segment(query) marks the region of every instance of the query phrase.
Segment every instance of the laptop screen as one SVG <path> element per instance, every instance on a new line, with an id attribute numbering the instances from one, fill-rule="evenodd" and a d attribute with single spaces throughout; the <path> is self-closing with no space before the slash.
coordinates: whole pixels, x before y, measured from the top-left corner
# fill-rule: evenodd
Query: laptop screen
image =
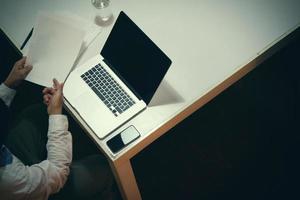
<path id="1" fill-rule="evenodd" d="M 143 99 L 146 104 L 149 103 L 156 90 L 171 64 L 171 61 L 151 40 L 124 12 L 121 11 L 108 38 L 101 52 L 104 60 L 112 69 L 128 86 L 133 92 L 138 94 L 138 96 Z"/>

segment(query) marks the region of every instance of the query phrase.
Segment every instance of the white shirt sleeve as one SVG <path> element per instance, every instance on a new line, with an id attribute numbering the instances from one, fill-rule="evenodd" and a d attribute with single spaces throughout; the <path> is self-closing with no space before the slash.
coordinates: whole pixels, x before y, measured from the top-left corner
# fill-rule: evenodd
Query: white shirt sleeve
<path id="1" fill-rule="evenodd" d="M 0 188 L 1 198 L 8 199 L 31 199 L 44 200 L 48 199 L 49 195 L 58 192 L 64 185 L 69 174 L 69 167 L 72 160 L 72 138 L 70 133 L 68 130 L 68 124 L 67 117 L 63 115 L 49 115 L 49 121 L 48 138 L 47 147 L 48 153 L 47 160 L 45 160 L 40 163 L 30 166 L 26 166 L 17 158 L 13 155 L 13 162 L 10 164 L 0 168 Z"/>
<path id="2" fill-rule="evenodd" d="M 0 97 L 4 102 L 7 106 L 11 106 L 10 105 L 16 93 L 16 90 L 12 89 L 8 87 L 3 83 L 0 86 Z"/>

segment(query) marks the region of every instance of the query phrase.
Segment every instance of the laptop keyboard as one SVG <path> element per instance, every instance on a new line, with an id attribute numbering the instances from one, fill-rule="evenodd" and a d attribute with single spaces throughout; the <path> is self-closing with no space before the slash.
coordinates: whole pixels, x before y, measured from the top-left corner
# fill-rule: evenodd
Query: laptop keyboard
<path id="1" fill-rule="evenodd" d="M 136 103 L 132 100 L 132 99 L 119 85 L 103 67 L 99 64 L 97 65 L 81 75 L 81 77 L 97 95 L 103 102 L 111 111 L 115 116 L 117 116 L 122 113 L 130 107 Z"/>

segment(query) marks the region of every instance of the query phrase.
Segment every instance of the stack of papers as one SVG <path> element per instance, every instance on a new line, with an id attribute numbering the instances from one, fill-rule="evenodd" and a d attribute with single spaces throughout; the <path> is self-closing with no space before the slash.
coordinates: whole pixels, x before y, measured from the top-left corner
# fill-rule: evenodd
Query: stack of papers
<path id="1" fill-rule="evenodd" d="M 35 24 L 32 36 L 26 47 L 25 54 L 27 57 L 27 63 L 33 66 L 32 70 L 26 78 L 29 81 L 47 87 L 52 86 L 52 79 L 55 78 L 60 82 L 64 82 L 66 78 L 74 66 L 76 60 L 85 50 L 94 39 L 101 32 L 101 28 L 94 24 L 90 23 L 79 17 L 69 13 L 58 13 L 54 14 L 44 13 L 39 13 Z"/>

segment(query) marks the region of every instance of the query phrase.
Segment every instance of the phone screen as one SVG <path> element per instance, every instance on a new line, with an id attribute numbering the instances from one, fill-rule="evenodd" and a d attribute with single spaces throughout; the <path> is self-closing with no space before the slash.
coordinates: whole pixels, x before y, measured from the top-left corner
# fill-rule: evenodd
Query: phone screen
<path id="1" fill-rule="evenodd" d="M 111 150 L 114 154 L 115 153 L 119 151 L 135 140 L 139 137 L 140 137 L 140 133 L 138 132 L 134 126 L 130 126 L 124 130 L 120 133 L 115 136 L 109 140 L 107 141 L 107 145 Z"/>

